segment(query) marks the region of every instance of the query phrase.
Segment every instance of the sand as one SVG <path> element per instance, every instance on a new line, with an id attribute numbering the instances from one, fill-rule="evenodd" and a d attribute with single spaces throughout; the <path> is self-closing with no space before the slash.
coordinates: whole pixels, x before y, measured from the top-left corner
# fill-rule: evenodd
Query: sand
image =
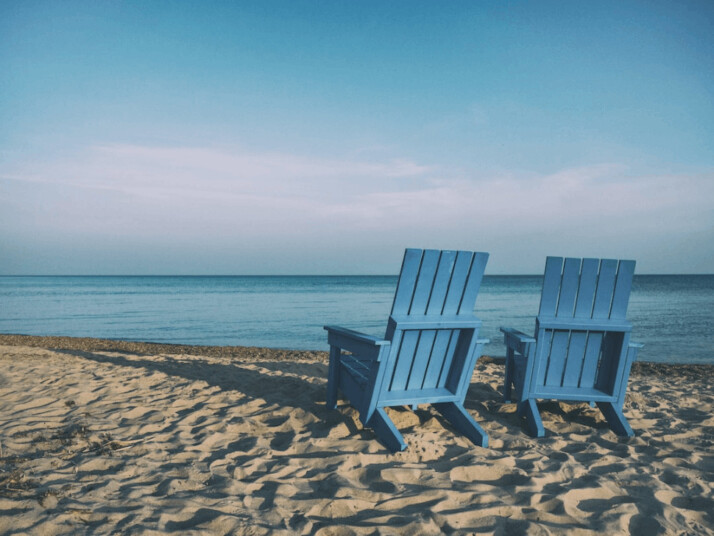
<path id="1" fill-rule="evenodd" d="M 356 412 L 342 399 L 337 410 L 327 410 L 324 403 L 327 366 L 325 353 L 241 348 L 209 348 L 131 343 L 85 339 L 0 336 L 0 534 L 392 534 L 714 534 L 714 367 L 635 364 L 624 410 L 637 436 L 622 440 L 610 431 L 598 411 L 584 404 L 540 403 L 547 436 L 537 440 L 526 435 L 512 405 L 500 402 L 503 365 L 489 358 L 480 358 L 464 405 L 490 435 L 490 448 L 478 448 L 456 433 L 430 408 L 388 410 L 408 443 L 408 450 L 392 455 L 359 423 Z"/>

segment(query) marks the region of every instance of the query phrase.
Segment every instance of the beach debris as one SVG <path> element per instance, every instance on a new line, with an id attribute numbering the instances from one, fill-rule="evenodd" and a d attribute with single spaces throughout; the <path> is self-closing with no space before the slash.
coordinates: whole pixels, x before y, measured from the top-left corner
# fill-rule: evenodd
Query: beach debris
<path id="1" fill-rule="evenodd" d="M 23 497 L 29 492 L 39 486 L 38 481 L 27 477 L 26 473 L 20 468 L 8 468 L 7 464 L 13 465 L 13 462 L 18 463 L 25 460 L 21 458 L 13 458 L 6 461 L 0 472 L 0 497 L 9 498 L 16 498 Z"/>

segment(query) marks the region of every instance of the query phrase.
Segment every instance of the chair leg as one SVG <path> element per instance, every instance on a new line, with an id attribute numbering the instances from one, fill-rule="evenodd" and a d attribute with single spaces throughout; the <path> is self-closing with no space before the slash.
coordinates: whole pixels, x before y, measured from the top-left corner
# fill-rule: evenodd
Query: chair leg
<path id="1" fill-rule="evenodd" d="M 372 428 L 379 439 L 390 451 L 395 452 L 402 451 L 406 448 L 406 444 L 402 436 L 386 413 L 383 407 L 377 407 L 367 423 L 367 426 Z"/>
<path id="2" fill-rule="evenodd" d="M 503 399 L 504 403 L 510 403 L 512 398 L 513 364 L 513 350 L 509 348 L 507 354 L 505 364 L 505 374 L 503 394 Z"/>
<path id="3" fill-rule="evenodd" d="M 453 402 L 447 402 L 443 403 L 436 403 L 432 405 L 450 422 L 453 427 L 464 435 L 475 444 L 484 448 L 488 447 L 488 435 L 463 407 Z"/>
<path id="4" fill-rule="evenodd" d="M 518 413 L 522 415 L 525 414 L 528 432 L 535 437 L 544 437 L 545 432 L 535 399 L 527 399 L 519 404 Z"/>
<path id="5" fill-rule="evenodd" d="M 634 433 L 623 413 L 621 409 L 617 407 L 611 402 L 598 402 L 597 405 L 605 417 L 611 429 L 618 435 L 622 436 L 633 437 Z"/>
<path id="6" fill-rule="evenodd" d="M 328 382 L 327 389 L 326 404 L 329 409 L 335 409 L 336 407 L 338 392 L 339 372 L 341 349 L 337 347 L 331 346 L 330 349 L 330 354 L 328 370 Z"/>

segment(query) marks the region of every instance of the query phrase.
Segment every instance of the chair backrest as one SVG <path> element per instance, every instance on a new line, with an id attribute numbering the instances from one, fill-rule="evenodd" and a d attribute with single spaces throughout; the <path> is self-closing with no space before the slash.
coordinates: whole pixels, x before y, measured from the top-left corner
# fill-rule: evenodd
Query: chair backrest
<path id="1" fill-rule="evenodd" d="M 471 337 L 462 337 L 461 332 L 468 332 L 475 342 L 480 322 L 473 314 L 476 300 L 488 257 L 487 253 L 461 251 L 406 249 L 385 338 L 393 342 L 383 386 L 392 393 L 447 387 L 454 392 L 460 384 L 460 372 L 464 367 L 463 360 L 467 358 Z M 438 329 L 417 328 L 419 321 L 439 323 Z"/>
<path id="2" fill-rule="evenodd" d="M 575 258 L 548 257 L 546 263 L 539 316 L 566 319 L 602 319 L 625 320 L 635 266 L 635 261 L 628 260 L 598 259 L 587 258 L 583 259 Z"/>
<path id="3" fill-rule="evenodd" d="M 536 324 L 537 350 L 537 366 L 534 372 L 534 385 L 549 388 L 588 388 L 610 393 L 616 389 L 617 371 L 623 364 L 631 325 L 625 320 L 636 261 L 626 260 L 547 257 L 539 313 Z"/>

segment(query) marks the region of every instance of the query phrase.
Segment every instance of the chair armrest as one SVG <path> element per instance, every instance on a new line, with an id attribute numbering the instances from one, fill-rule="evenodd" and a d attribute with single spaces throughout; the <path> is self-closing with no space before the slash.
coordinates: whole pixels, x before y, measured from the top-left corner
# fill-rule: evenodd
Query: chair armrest
<path id="1" fill-rule="evenodd" d="M 472 329 L 481 327 L 482 321 L 472 314 L 460 314 L 458 315 L 391 315 L 389 321 L 399 329 L 404 330 L 428 330 L 451 329 Z"/>
<path id="2" fill-rule="evenodd" d="M 504 333 L 504 342 L 508 348 L 525 355 L 527 352 L 528 346 L 536 342 L 535 338 L 512 328 L 501 327 L 500 331 Z"/>
<path id="3" fill-rule="evenodd" d="M 336 326 L 324 326 L 324 329 L 328 331 L 328 342 L 331 347 L 339 348 L 360 356 L 364 358 L 377 359 L 385 353 L 384 350 L 391 345 L 390 341 L 382 339 L 348 329 Z"/>
<path id="4" fill-rule="evenodd" d="M 324 326 L 324 329 L 328 331 L 328 334 L 335 334 L 349 338 L 357 342 L 378 346 L 388 344 L 391 342 L 389 341 L 349 329 L 337 326 Z"/>

